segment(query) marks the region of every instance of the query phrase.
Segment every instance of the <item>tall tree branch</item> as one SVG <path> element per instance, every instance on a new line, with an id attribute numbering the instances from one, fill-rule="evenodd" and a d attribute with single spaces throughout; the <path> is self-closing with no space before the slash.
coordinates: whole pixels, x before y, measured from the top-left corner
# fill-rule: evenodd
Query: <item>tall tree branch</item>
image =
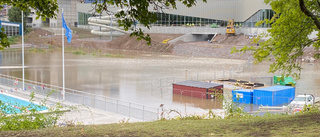
<path id="1" fill-rule="evenodd" d="M 318 29 L 319 31 L 320 29 L 320 23 L 316 16 L 306 8 L 304 1 L 305 0 L 299 0 L 300 10 L 306 15 L 310 17 L 311 17 Z"/>

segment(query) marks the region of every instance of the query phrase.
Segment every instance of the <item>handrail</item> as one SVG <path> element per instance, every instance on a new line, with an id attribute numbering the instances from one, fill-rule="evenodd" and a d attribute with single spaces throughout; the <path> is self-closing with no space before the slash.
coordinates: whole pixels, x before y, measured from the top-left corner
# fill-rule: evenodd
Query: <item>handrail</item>
<path id="1" fill-rule="evenodd" d="M 148 106 L 138 103 L 134 103 L 130 102 L 117 99 L 101 95 L 97 95 L 92 93 L 89 93 L 74 89 L 66 88 L 65 89 L 66 92 L 71 91 L 80 93 L 94 96 L 101 97 L 112 100 L 117 100 L 122 102 L 131 104 L 136 105 L 137 105 L 149 108 L 158 109 L 158 108 L 150 106 Z M 38 85 L 45 85 L 46 87 L 57 88 L 62 90 L 62 87 L 48 84 L 34 81 L 29 80 L 25 79 L 25 82 L 34 83 Z M 22 79 L 17 77 L 1 74 L 0 73 L 0 77 L 6 77 L 12 79 L 17 79 L 22 81 Z"/>

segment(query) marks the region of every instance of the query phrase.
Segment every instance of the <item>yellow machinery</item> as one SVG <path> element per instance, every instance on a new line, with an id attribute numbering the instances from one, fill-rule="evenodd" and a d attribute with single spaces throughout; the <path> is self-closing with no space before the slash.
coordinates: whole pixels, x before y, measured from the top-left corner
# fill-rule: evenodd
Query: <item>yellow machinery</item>
<path id="1" fill-rule="evenodd" d="M 226 34 L 230 36 L 231 35 L 235 35 L 234 21 L 234 19 L 230 20 L 229 21 L 227 27 Z"/>

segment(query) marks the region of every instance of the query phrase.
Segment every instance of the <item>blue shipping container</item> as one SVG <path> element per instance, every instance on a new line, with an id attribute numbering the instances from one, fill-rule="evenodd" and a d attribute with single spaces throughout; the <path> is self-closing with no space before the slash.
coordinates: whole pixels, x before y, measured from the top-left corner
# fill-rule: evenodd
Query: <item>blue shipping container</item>
<path id="1" fill-rule="evenodd" d="M 271 86 L 271 87 L 256 89 L 254 89 L 253 94 L 253 104 L 255 104 L 267 106 L 275 106 L 279 105 L 288 104 L 294 99 L 295 95 L 295 88 L 290 86 Z"/>
<path id="2" fill-rule="evenodd" d="M 232 90 L 232 98 L 233 102 L 237 102 L 242 103 L 251 104 L 253 103 L 252 99 L 253 95 L 253 90 L 247 89 L 242 89 L 238 90 Z"/>

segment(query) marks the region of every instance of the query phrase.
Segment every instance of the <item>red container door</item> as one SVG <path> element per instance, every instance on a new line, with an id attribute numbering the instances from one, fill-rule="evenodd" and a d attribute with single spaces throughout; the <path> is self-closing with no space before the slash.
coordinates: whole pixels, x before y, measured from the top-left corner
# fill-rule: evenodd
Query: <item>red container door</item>
<path id="1" fill-rule="evenodd" d="M 207 97 L 207 92 L 206 94 L 207 89 L 202 88 L 192 87 L 181 85 L 179 85 L 173 84 L 173 92 L 174 94 L 178 94 L 188 96 L 200 98 L 206 99 Z"/>

